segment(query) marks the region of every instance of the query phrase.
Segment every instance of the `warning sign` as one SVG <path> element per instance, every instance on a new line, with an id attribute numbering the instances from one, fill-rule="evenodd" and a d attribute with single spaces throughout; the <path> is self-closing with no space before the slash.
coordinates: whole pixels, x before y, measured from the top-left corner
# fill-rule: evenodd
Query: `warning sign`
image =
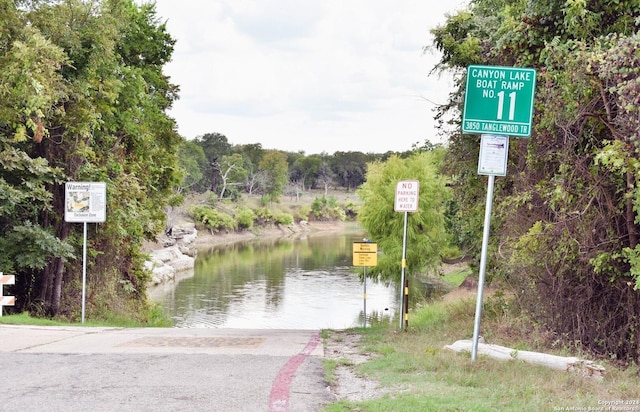
<path id="1" fill-rule="evenodd" d="M 353 242 L 353 266 L 364 267 L 371 267 L 377 265 L 377 243 L 367 242 Z"/>
<path id="2" fill-rule="evenodd" d="M 65 222 L 104 222 L 106 215 L 106 184 L 103 182 L 67 182 L 65 186 Z"/>

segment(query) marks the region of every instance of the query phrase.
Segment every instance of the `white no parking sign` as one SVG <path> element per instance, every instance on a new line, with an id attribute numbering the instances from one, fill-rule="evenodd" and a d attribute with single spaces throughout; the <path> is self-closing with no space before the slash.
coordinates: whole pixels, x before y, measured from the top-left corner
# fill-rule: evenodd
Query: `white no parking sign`
<path id="1" fill-rule="evenodd" d="M 394 210 L 397 212 L 418 212 L 419 181 L 415 180 L 410 180 L 408 181 L 401 181 L 397 183 L 395 195 Z"/>

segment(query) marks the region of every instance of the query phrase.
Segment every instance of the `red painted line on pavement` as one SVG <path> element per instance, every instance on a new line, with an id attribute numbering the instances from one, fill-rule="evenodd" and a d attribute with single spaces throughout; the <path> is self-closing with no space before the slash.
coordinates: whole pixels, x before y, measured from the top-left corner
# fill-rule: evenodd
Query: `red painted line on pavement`
<path id="1" fill-rule="evenodd" d="M 298 368 L 315 349 L 320 342 L 319 332 L 315 331 L 312 335 L 309 341 L 303 350 L 298 354 L 292 357 L 279 372 L 273 383 L 269 399 L 269 412 L 289 412 L 289 404 L 290 386 L 293 380 L 295 374 Z"/>

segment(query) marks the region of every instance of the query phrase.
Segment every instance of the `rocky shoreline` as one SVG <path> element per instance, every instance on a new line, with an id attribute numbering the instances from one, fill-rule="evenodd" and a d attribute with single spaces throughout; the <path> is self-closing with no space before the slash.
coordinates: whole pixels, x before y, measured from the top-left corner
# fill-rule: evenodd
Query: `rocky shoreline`
<path id="1" fill-rule="evenodd" d="M 145 247 L 149 252 L 149 258 L 145 263 L 145 268 L 151 272 L 151 277 L 150 286 L 156 286 L 174 280 L 177 273 L 193 269 L 196 255 L 196 250 L 193 246 L 198 236 L 198 232 L 194 223 L 184 223 L 173 227 L 171 231 L 158 238 L 156 242 L 148 243 Z"/>
<path id="2" fill-rule="evenodd" d="M 221 233 L 212 234 L 206 231 L 198 231 L 193 222 L 184 222 L 174 225 L 171 230 L 161 236 L 154 242 L 150 242 L 145 245 L 145 249 L 149 254 L 149 259 L 145 264 L 145 268 L 151 272 L 150 286 L 158 286 L 175 280 L 177 274 L 193 269 L 198 249 L 208 248 L 223 244 L 249 240 L 266 237 L 294 237 L 314 232 L 333 233 L 348 230 L 350 226 L 357 227 L 355 223 L 333 221 L 329 222 L 309 222 L 304 221 L 290 225 L 284 226 L 276 225 L 269 227 L 263 227 L 248 231 Z"/>

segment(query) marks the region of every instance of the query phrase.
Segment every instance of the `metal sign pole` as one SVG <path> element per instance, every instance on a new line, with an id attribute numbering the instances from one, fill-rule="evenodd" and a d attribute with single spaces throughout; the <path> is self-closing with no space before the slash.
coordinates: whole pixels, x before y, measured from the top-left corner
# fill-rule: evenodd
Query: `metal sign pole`
<path id="1" fill-rule="evenodd" d="M 366 270 L 367 267 L 365 265 L 363 269 L 364 277 L 364 290 L 363 301 L 364 305 L 363 320 L 364 328 L 368 327 L 367 326 L 367 322 L 366 315 L 367 317 L 366 304 L 366 298 L 367 300 L 366 291 L 367 281 Z"/>
<path id="2" fill-rule="evenodd" d="M 82 285 L 82 315 L 81 313 L 82 320 L 82 324 L 86 323 L 85 322 L 85 312 L 86 290 L 86 266 L 87 244 L 87 222 L 84 222 L 83 233 L 83 262 Z"/>
<path id="3" fill-rule="evenodd" d="M 372 242 L 365 238 L 363 242 L 353 242 L 353 265 L 356 266 L 363 267 L 363 286 L 364 284 L 363 303 L 364 309 L 363 316 L 363 324 L 366 329 L 366 318 L 367 314 L 366 305 L 366 301 L 367 271 L 366 273 L 367 266 L 377 266 L 377 243 Z"/>
<path id="4" fill-rule="evenodd" d="M 65 182 L 65 211 L 64 218 L 65 222 L 76 223 L 83 223 L 83 253 L 81 319 L 83 325 L 85 322 L 86 288 L 87 222 L 98 223 L 105 222 L 106 216 L 106 206 L 107 202 L 105 182 Z"/>
<path id="5" fill-rule="evenodd" d="M 401 331 L 403 328 L 403 311 L 404 295 L 403 295 L 405 279 L 406 259 L 407 228 L 408 212 L 417 212 L 419 207 L 419 180 L 408 180 L 406 181 L 401 181 L 396 184 L 396 189 L 394 203 L 394 211 L 399 212 L 404 212 L 404 222 L 401 271 L 400 296 L 400 312 L 399 327 Z"/>
<path id="6" fill-rule="evenodd" d="M 408 322 L 409 300 L 409 280 L 405 278 L 404 287 L 404 308 L 403 312 L 404 322 L 404 326 L 405 330 L 408 330 Z"/>
<path id="7" fill-rule="evenodd" d="M 477 298 L 476 307 L 474 327 L 472 346 L 472 361 L 477 360 L 477 353 L 481 318 L 483 297 L 484 284 L 486 275 L 486 266 L 490 228 L 495 176 L 489 174 L 486 203 L 482 246 Z"/>
<path id="8" fill-rule="evenodd" d="M 406 260 L 406 252 L 407 234 L 407 230 L 408 212 L 404 211 L 404 216 L 403 242 L 402 251 L 401 277 L 400 290 L 400 307 L 399 314 L 400 312 L 399 321 L 399 329 L 402 330 L 403 329 L 404 295 L 405 276 Z"/>

